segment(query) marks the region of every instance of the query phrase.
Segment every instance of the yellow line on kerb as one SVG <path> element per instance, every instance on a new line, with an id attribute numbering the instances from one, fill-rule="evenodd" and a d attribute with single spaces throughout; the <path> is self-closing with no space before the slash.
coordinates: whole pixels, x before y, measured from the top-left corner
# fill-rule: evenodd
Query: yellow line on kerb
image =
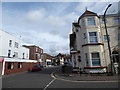
<path id="1" fill-rule="evenodd" d="M 68 80 L 60 78 L 55 77 L 53 74 L 54 72 L 51 74 L 51 78 L 52 77 L 55 79 L 61 80 L 69 82 L 89 82 L 93 83 L 98 82 L 119 82 L 117 81 L 86 81 L 88 80 L 84 81 L 78 81 Z M 56 76 L 57 76 L 57 75 L 56 74 Z M 58 75 L 58 77 L 59 77 L 59 76 Z"/>

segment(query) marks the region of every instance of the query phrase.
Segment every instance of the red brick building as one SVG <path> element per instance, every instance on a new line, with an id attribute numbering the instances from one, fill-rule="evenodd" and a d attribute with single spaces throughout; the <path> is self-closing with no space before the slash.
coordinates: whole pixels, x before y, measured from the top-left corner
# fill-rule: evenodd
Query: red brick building
<path id="1" fill-rule="evenodd" d="M 1 66 L 0 71 L 1 75 L 5 75 L 14 73 L 27 71 L 32 69 L 33 65 L 36 65 L 37 63 L 37 61 L 35 60 L 19 59 L 13 58 L 0 58 L 0 68 Z"/>
<path id="2" fill-rule="evenodd" d="M 30 52 L 29 53 L 29 59 L 32 60 L 37 60 L 38 62 L 42 62 L 43 60 L 43 49 L 39 47 L 34 45 L 30 46 L 23 45 L 24 47 L 29 48 Z"/>

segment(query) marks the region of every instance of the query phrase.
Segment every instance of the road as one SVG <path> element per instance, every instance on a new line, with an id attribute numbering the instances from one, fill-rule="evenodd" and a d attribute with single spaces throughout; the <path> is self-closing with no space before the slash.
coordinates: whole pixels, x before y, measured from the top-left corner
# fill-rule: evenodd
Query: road
<path id="1" fill-rule="evenodd" d="M 3 78 L 2 83 L 2 88 L 42 88 L 40 89 L 45 90 L 51 88 L 116 88 L 118 87 L 118 83 L 116 82 L 74 82 L 62 80 L 55 78 L 52 77 L 52 73 L 60 69 L 60 67 L 56 66 L 57 67 L 46 68 L 41 71 L 37 72 L 26 72 L 17 74 L 9 75 L 8 76 Z"/>

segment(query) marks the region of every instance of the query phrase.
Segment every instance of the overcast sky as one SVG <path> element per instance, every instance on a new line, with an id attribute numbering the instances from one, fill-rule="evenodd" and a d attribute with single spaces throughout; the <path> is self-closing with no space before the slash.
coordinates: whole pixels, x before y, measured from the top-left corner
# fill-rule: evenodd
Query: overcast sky
<path id="1" fill-rule="evenodd" d="M 46 52 L 52 55 L 54 55 L 58 53 L 69 53 L 69 34 L 71 33 L 72 23 L 73 22 L 77 21 L 80 15 L 85 11 L 85 10 L 87 6 L 87 9 L 99 14 L 103 14 L 104 11 L 106 7 L 109 3 L 110 3 L 114 4 L 109 8 L 108 13 L 115 13 L 117 10 L 118 5 L 114 2 L 3 2 L 2 5 L 2 26 L 0 22 L 0 28 L 10 33 L 19 37 L 21 36 L 22 40 L 27 44 L 34 44 L 39 46 L 44 49 L 44 52 Z M 1 3 L 0 5 L 1 7 Z"/>

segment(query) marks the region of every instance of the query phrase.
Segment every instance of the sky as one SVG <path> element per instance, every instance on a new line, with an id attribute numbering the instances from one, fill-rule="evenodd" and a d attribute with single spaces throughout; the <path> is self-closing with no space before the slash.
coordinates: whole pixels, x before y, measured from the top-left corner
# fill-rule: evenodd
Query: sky
<path id="1" fill-rule="evenodd" d="M 116 2 L 2 2 L 0 5 L 1 9 L 0 12 L 2 15 L 0 13 L 0 17 L 2 16 L 2 20 L 0 20 L 0 29 L 1 29 L 10 33 L 18 37 L 21 37 L 24 43 L 22 44 L 31 45 L 35 45 L 39 46 L 45 50 L 43 51 L 49 54 L 54 55 L 55 55 L 59 53 L 68 54 L 69 54 L 69 34 L 72 33 L 72 23 L 77 21 L 80 16 L 86 9 L 90 10 L 98 14 L 99 15 L 103 14 L 105 9 L 109 3 L 112 3 L 112 6 L 109 8 L 108 13 L 115 13 L 118 11 L 117 8 L 118 6 Z"/>

